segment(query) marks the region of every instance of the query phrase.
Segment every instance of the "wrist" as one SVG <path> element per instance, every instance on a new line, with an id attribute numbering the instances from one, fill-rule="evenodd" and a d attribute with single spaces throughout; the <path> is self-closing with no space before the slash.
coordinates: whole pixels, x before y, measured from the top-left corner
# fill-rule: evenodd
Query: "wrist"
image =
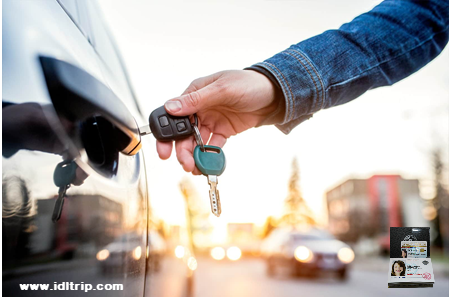
<path id="1" fill-rule="evenodd" d="M 264 81 L 266 86 L 261 88 L 263 93 L 264 99 L 267 103 L 261 110 L 261 119 L 256 126 L 257 127 L 264 125 L 277 124 L 283 122 L 285 113 L 285 97 L 283 93 L 279 83 L 275 77 L 268 71 L 264 68 L 260 67 L 256 65 L 246 68 L 243 70 L 254 72 L 261 76 L 265 77 Z"/>

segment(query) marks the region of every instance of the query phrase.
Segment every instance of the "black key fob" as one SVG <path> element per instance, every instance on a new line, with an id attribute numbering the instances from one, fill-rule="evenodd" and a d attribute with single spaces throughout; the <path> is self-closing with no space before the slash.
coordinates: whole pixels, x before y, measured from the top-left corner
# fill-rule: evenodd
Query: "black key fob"
<path id="1" fill-rule="evenodd" d="M 194 129 L 189 120 L 189 116 L 181 117 L 173 116 L 167 113 L 163 105 L 152 112 L 149 117 L 149 125 L 152 133 L 157 140 L 162 141 L 173 141 L 183 139 L 188 137 L 194 133 Z"/>

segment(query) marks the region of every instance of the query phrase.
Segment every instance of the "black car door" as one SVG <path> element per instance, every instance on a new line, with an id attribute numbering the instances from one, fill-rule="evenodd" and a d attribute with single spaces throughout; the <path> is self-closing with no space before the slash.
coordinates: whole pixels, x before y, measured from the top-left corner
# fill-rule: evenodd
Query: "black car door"
<path id="1" fill-rule="evenodd" d="M 103 296 L 143 296 L 145 281 L 148 206 L 144 161 L 139 142 L 135 108 L 124 103 L 115 90 L 109 86 L 99 62 L 100 57 L 88 38 L 81 22 L 84 16 L 73 18 L 68 14 L 70 8 L 55 1 L 6 1 L 3 5 L 3 41 L 2 148 L 2 198 L 3 280 L 2 291 L 5 296 L 77 296 L 86 291 Z M 55 166 L 63 161 L 77 163 L 75 184 L 68 189 L 60 219 L 56 222 L 51 221 L 58 189 L 53 183 Z"/>

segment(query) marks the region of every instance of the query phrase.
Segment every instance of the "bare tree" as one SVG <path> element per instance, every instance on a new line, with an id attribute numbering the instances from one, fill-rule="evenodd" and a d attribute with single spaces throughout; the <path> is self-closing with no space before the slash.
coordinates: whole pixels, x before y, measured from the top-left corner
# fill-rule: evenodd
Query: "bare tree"
<path id="1" fill-rule="evenodd" d="M 196 190 L 191 182 L 188 178 L 184 178 L 180 183 L 179 186 L 187 206 L 187 214 L 189 235 L 193 248 L 196 252 L 198 249 L 198 245 L 197 247 L 194 240 L 194 235 L 198 233 L 206 233 L 211 231 L 211 227 L 208 219 L 210 214 L 206 208 L 203 202 L 199 197 Z"/>
<path id="2" fill-rule="evenodd" d="M 433 244 L 438 247 L 443 247 L 443 241 L 442 226 L 444 225 L 444 221 L 448 217 L 443 215 L 443 211 L 448 211 L 444 206 L 446 205 L 445 200 L 448 199 L 448 194 L 445 188 L 443 174 L 444 176 L 444 167 L 442 151 L 439 147 L 435 147 L 432 152 L 432 162 L 433 178 L 435 189 L 434 193 L 435 193 L 432 203 L 436 211 L 436 215 L 432 222 L 434 230 L 436 234 Z"/>
<path id="3" fill-rule="evenodd" d="M 299 168 L 298 163 L 295 157 L 292 162 L 292 171 L 289 182 L 288 188 L 289 190 L 287 198 L 285 200 L 285 210 L 283 215 L 281 219 L 281 223 L 285 225 L 291 226 L 306 225 L 316 225 L 316 221 L 313 217 L 313 214 L 307 204 L 303 198 L 300 188 L 299 184 L 300 178 Z"/>
<path id="4" fill-rule="evenodd" d="M 268 216 L 263 227 L 262 239 L 268 237 L 272 230 L 273 230 L 277 227 L 277 223 L 275 218 L 272 216 Z"/>

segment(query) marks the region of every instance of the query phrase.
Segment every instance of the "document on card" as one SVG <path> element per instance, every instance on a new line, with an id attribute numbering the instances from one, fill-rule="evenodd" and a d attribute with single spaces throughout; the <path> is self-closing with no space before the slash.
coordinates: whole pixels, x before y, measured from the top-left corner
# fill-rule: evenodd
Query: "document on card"
<path id="1" fill-rule="evenodd" d="M 405 258 L 426 258 L 427 256 L 427 242 L 425 241 L 401 241 L 401 245 L 402 257 Z"/>

